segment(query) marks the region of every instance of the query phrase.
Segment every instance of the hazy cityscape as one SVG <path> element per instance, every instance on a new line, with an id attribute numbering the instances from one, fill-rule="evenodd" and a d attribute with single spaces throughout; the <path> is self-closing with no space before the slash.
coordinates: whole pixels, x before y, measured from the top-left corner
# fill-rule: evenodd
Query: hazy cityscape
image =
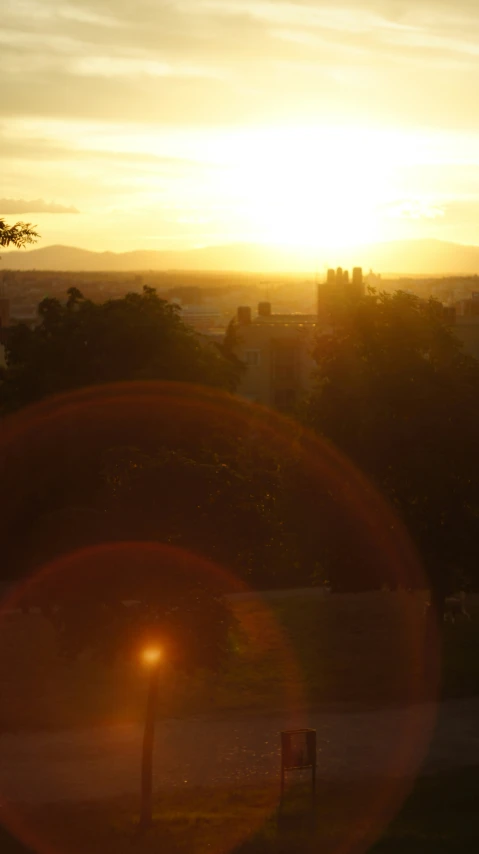
<path id="1" fill-rule="evenodd" d="M 467 0 L 451 5 L 438 0 L 156 0 L 25 0 L 5 3 L 0 18 L 0 485 L 0 854 L 472 854 L 479 850 L 479 454 L 479 159 L 478 98 L 479 6 Z"/>

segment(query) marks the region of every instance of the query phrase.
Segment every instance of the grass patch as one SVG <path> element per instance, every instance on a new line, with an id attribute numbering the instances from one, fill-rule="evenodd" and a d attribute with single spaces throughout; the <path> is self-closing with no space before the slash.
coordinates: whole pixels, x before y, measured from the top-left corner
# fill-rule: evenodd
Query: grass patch
<path id="1" fill-rule="evenodd" d="M 375 854 L 398 854 L 405 851 L 411 854 L 461 854 L 472 854 L 478 850 L 479 834 L 479 812 L 477 808 L 477 793 L 479 789 L 479 768 L 468 768 L 429 776 L 419 779 L 412 794 L 398 817 L 390 826 L 384 836 L 372 850 Z"/>
<path id="2" fill-rule="evenodd" d="M 208 713 L 233 715 L 265 713 L 292 706 L 326 707 L 345 703 L 373 707 L 402 703 L 419 698 L 422 682 L 424 635 L 424 596 L 404 593 L 376 593 L 322 597 L 314 593 L 288 594 L 236 600 L 232 605 L 239 625 L 234 640 L 235 650 L 228 668 L 217 683 L 204 673 L 191 678 L 165 670 L 161 694 L 161 716 Z M 84 726 L 92 724 L 119 723 L 142 719 L 145 699 L 145 674 L 136 662 L 119 662 L 110 667 L 85 659 L 68 665 L 59 660 L 51 627 L 39 615 L 0 620 L 0 729 Z M 479 695 L 479 602 L 471 597 L 467 607 L 474 619 L 445 625 L 443 656 L 442 691 L 444 698 Z"/>
<path id="3" fill-rule="evenodd" d="M 320 784 L 314 806 L 307 787 L 298 784 L 287 791 L 282 812 L 278 813 L 277 790 L 262 788 L 174 790 L 158 795 L 154 827 L 143 836 L 136 836 L 137 806 L 131 799 L 104 803 L 33 809 L 23 813 L 22 823 L 36 843 L 69 854 L 110 854 L 163 852 L 167 854 L 207 854 L 225 852 L 237 854 L 287 854 L 308 853 L 335 854 L 339 851 L 376 854 L 469 854 L 476 852 L 479 835 L 479 814 L 477 808 L 479 769 L 474 768 L 420 778 L 408 798 L 405 785 L 385 780 Z M 5 832 L 0 837 L 1 854 L 24 854 L 30 849 Z"/>

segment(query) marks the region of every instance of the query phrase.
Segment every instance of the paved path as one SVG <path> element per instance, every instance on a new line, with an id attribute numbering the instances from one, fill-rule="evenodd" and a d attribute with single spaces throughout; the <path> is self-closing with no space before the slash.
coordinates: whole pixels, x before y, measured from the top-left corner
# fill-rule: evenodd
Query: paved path
<path id="1" fill-rule="evenodd" d="M 445 703 L 441 706 L 433 743 L 429 746 L 437 710 L 430 706 L 417 706 L 406 709 L 343 713 L 318 713 L 290 718 L 275 716 L 224 720 L 198 719 L 159 721 L 155 761 L 155 786 L 234 785 L 269 780 L 277 786 L 279 762 L 278 732 L 282 729 L 311 725 L 318 731 L 318 777 L 325 779 L 409 775 L 456 766 L 479 765 L 479 703 L 478 699 Z M 42 803 L 65 800 L 103 799 L 138 791 L 142 728 L 133 725 L 104 728 L 43 733 L 3 734 L 0 738 L 0 794 L 3 801 Z"/>

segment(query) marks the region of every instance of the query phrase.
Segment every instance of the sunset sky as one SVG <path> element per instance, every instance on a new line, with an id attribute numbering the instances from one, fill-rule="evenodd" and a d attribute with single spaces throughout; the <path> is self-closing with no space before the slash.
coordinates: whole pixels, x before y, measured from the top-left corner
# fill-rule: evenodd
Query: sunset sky
<path id="1" fill-rule="evenodd" d="M 38 224 L 42 245 L 61 243 L 99 250 L 183 248 L 240 241 L 331 247 L 408 237 L 433 237 L 479 245 L 479 0 L 327 0 L 134 0 L 3 0 L 0 27 L 0 159 L 1 163 L 0 212 L 8 221 L 25 220 Z"/>

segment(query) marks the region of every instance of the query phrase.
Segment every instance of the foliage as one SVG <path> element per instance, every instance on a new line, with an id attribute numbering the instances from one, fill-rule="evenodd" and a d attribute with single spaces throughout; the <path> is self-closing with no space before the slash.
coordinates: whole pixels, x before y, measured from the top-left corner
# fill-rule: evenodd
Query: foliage
<path id="1" fill-rule="evenodd" d="M 216 391 L 181 383 L 134 383 L 92 387 L 45 400 L 6 418 L 0 455 L 1 479 L 9 498 L 0 521 L 6 577 L 19 577 L 61 554 L 94 544 L 123 540 L 146 540 L 177 545 L 227 567 L 254 588 L 264 589 L 322 584 L 329 581 L 340 549 L 341 559 L 358 561 L 376 583 L 381 576 L 385 552 L 368 524 L 363 525 L 363 507 L 368 506 L 380 526 L 389 525 L 369 485 L 327 447 L 295 423 Z"/>
<path id="2" fill-rule="evenodd" d="M 413 789 L 388 827 L 383 828 L 380 839 L 374 840 L 382 828 L 363 816 L 371 816 L 371 804 L 380 781 L 374 779 L 354 781 L 328 779 L 321 787 L 314 810 L 306 809 L 310 796 L 307 784 L 293 786 L 278 820 L 271 819 L 252 837 L 234 849 L 233 854 L 295 854 L 298 850 L 306 854 L 315 854 L 319 851 L 358 850 L 373 854 L 472 854 L 477 847 L 478 820 L 475 805 L 475 793 L 477 786 L 477 767 L 462 767 L 418 777 Z M 353 835 L 362 840 L 351 849 L 350 839 Z M 347 842 L 342 842 L 342 836 L 348 834 Z"/>
<path id="3" fill-rule="evenodd" d="M 33 330 L 22 324 L 11 328 L 6 344 L 6 360 L 8 368 L 0 386 L 0 401 L 4 409 L 12 409 L 51 394 L 89 385 L 125 380 L 161 379 L 197 383 L 234 390 L 238 381 L 241 367 L 238 361 L 182 323 L 175 306 L 159 298 L 154 289 L 145 287 L 142 294 L 130 293 L 123 298 L 98 304 L 84 298 L 78 289 L 70 288 L 66 305 L 54 298 L 46 298 L 39 305 L 40 322 Z"/>
<path id="4" fill-rule="evenodd" d="M 139 449 L 118 448 L 107 454 L 104 471 L 105 485 L 102 497 L 103 506 L 115 530 L 130 531 L 132 536 L 158 540 L 186 547 L 210 559 L 235 568 L 237 574 L 248 580 L 255 575 L 260 575 L 266 585 L 275 585 L 281 556 L 280 526 L 276 511 L 276 504 L 279 485 L 278 471 L 272 460 L 263 459 L 263 467 L 256 467 L 239 442 L 234 453 L 215 453 L 212 447 L 187 451 L 163 447 L 151 455 Z"/>
<path id="5" fill-rule="evenodd" d="M 0 217 L 0 247 L 7 247 L 12 245 L 17 248 L 21 248 L 28 244 L 32 244 L 38 239 L 39 235 L 34 229 L 34 227 L 29 223 L 18 222 L 14 225 L 10 226 Z"/>
<path id="6" fill-rule="evenodd" d="M 230 601 L 234 621 L 231 635 L 232 651 L 218 682 L 213 687 L 209 675 L 199 671 L 193 676 L 166 672 L 159 707 L 161 717 L 230 714 L 236 719 L 245 714 L 281 714 L 293 699 L 314 710 L 346 703 L 370 709 L 404 705 L 426 696 L 422 679 L 422 643 L 425 620 L 425 594 L 377 592 L 328 596 L 311 591 L 279 591 L 239 597 Z M 128 637 L 131 654 L 138 652 L 131 634 L 125 633 L 116 663 L 82 655 L 66 669 L 53 642 L 50 624 L 34 613 L 16 618 L 3 618 L 0 623 L 0 679 L 3 687 L 0 714 L 0 730 L 33 730 L 93 726 L 120 718 L 123 722 L 137 720 L 144 707 L 145 677 L 137 657 L 128 659 Z M 473 618 L 445 624 L 441 662 L 441 699 L 479 697 L 479 597 L 468 596 L 467 607 Z M 168 668 L 170 654 L 166 655 L 161 668 Z M 64 635 L 64 651 L 73 647 Z M 157 566 L 161 577 L 164 563 Z"/>
<path id="7" fill-rule="evenodd" d="M 207 584 L 198 586 L 193 569 L 209 559 L 250 580 L 253 575 L 273 584 L 282 564 L 275 512 L 277 472 L 274 455 L 261 454 L 257 444 L 248 438 L 249 425 L 240 423 L 246 405 L 216 392 L 179 383 L 135 383 L 94 387 L 39 402 L 5 418 L 1 438 L 0 467 L 3 486 L 11 499 L 0 521 L 5 576 L 11 579 L 37 573 L 41 566 L 69 568 L 76 555 L 85 555 L 85 564 L 68 573 L 75 580 L 81 580 L 85 586 L 52 587 L 44 582 L 28 592 L 28 601 L 39 603 L 55 622 L 64 649 L 71 655 L 89 646 L 107 651 L 131 645 L 141 628 L 157 623 L 164 625 L 177 615 L 182 621 L 170 631 L 192 660 L 218 628 L 219 635 L 203 662 L 225 648 L 227 609 L 218 603 L 218 586 L 210 571 Z M 161 557 L 161 553 L 179 547 L 191 556 L 191 577 Z M 158 555 L 146 569 L 136 553 L 146 540 Z M 94 556 L 105 544 L 119 553 L 112 566 Z M 124 609 L 124 601 L 142 602 L 142 608 Z M 122 544 L 129 542 L 130 560 L 124 561 Z M 192 644 L 194 635 L 201 634 L 204 641 Z M 226 411 L 231 412 L 233 427 L 226 421 Z M 68 577 L 58 569 L 55 578 Z"/>
<path id="8" fill-rule="evenodd" d="M 282 438 L 278 418 L 223 393 L 183 383 L 134 383 L 92 387 L 40 402 L 7 417 L 0 445 L 0 476 L 10 499 L 0 520 L 6 577 L 19 577 L 54 557 L 85 546 L 124 539 L 157 541 L 181 546 L 228 567 L 254 587 L 274 587 L 308 583 L 309 566 L 297 566 L 294 556 L 296 544 L 286 518 L 285 490 L 293 480 L 285 480 L 287 468 L 295 464 L 289 441 Z"/>
<path id="9" fill-rule="evenodd" d="M 20 507 L 22 527 L 30 529 L 21 542 L 16 541 L 15 532 L 18 522 L 12 528 L 14 542 L 10 556 L 10 570 L 20 574 L 59 555 L 87 546 L 126 539 L 166 543 L 186 549 L 233 570 L 236 576 L 251 585 L 268 588 L 290 584 L 294 544 L 284 529 L 281 467 L 273 457 L 264 458 L 259 468 L 239 443 L 231 452 L 216 453 L 211 447 L 183 449 L 165 445 L 152 450 L 124 446 L 109 449 L 97 457 L 99 471 L 82 484 L 80 474 L 76 483 L 71 482 L 82 463 L 74 464 L 75 450 L 71 452 L 71 474 L 58 472 L 50 486 L 45 480 L 41 492 L 41 503 L 29 508 L 28 495 Z M 297 571 L 297 581 L 307 583 L 309 567 L 305 567 L 302 577 Z M 11 538 L 6 532 L 6 549 Z M 79 503 L 83 489 L 84 503 Z"/>
<path id="10" fill-rule="evenodd" d="M 154 543 L 128 542 L 123 541 L 90 547 L 62 556 L 50 564 L 47 572 L 41 572 L 28 582 L 20 599 L 20 604 L 39 607 L 54 625 L 63 655 L 71 659 L 85 652 L 112 660 L 117 657 L 139 656 L 144 646 L 159 645 L 164 651 L 167 668 L 218 668 L 227 654 L 231 613 L 224 601 L 225 584 L 209 563 L 180 549 Z"/>
<path id="11" fill-rule="evenodd" d="M 372 292 L 336 318 L 335 330 L 317 337 L 314 354 L 317 366 L 314 390 L 306 403 L 304 416 L 307 424 L 332 441 L 352 459 L 383 491 L 405 522 L 420 551 L 434 591 L 441 598 L 458 584 L 477 578 L 474 544 L 479 532 L 479 473 L 475 469 L 478 423 L 479 363 L 461 352 L 460 344 L 442 318 L 442 307 L 434 301 L 425 302 L 401 291 L 392 295 Z M 355 570 L 352 561 L 348 567 L 337 566 L 335 581 L 339 587 L 355 588 Z"/>
<path id="12" fill-rule="evenodd" d="M 234 352 L 238 345 L 239 341 L 238 324 L 236 318 L 233 318 L 229 323 L 225 333 L 223 348 L 224 346 L 224 351 L 230 355 L 234 354 Z"/>

